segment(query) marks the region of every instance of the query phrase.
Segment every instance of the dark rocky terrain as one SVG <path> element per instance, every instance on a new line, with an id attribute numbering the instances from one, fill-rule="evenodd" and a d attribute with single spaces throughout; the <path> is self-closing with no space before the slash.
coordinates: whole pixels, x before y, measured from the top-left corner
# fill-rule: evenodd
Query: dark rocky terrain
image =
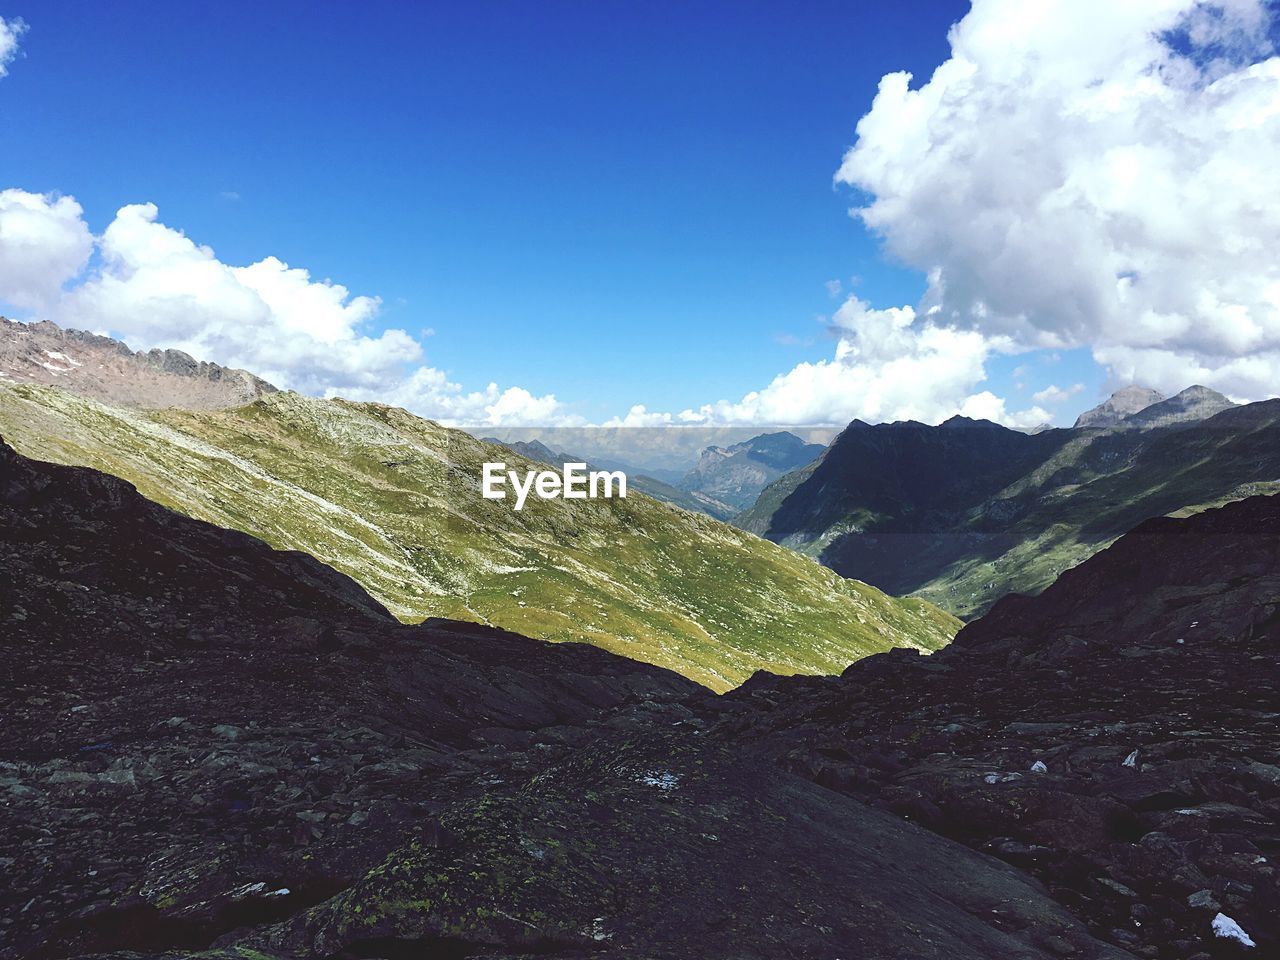
<path id="1" fill-rule="evenodd" d="M 1258 945 L 1247 955 L 1280 956 L 1280 880 L 1275 867 L 1280 849 L 1280 497 L 1255 497 L 1185 519 L 1154 518 L 1063 577 L 1038 597 L 1011 596 L 961 632 L 951 646 L 928 658 L 891 653 L 863 660 L 837 679 L 777 679 L 761 675 L 728 696 L 753 706 L 716 730 L 718 740 L 759 744 L 781 764 L 835 790 L 879 806 L 1031 872 L 1099 935 L 1142 956 L 1168 958 L 1246 955 L 1245 947 L 1210 933 L 1219 912 L 1237 922 Z"/>
<path id="2" fill-rule="evenodd" d="M 139 408 L 179 407 L 196 411 L 238 406 L 277 389 L 273 385 L 245 371 L 195 359 L 180 350 L 133 351 L 121 341 L 83 331 L 62 328 L 52 322 L 20 323 L 0 317 L 0 380 L 55 385 L 102 403 Z"/>
<path id="3" fill-rule="evenodd" d="M 749 699 L 723 700 L 673 674 L 575 644 L 553 645 L 462 623 L 402 626 L 346 579 L 314 561 L 169 512 L 141 498 L 128 484 L 90 470 L 37 464 L 0 445 L 0 642 L 4 642 L 0 739 L 0 957 L 50 958 L 87 955 L 269 957 L 614 957 L 1119 958 L 1128 954 L 1100 940 L 1024 873 L 759 756 L 749 742 L 706 735 L 714 726 L 758 712 Z"/>

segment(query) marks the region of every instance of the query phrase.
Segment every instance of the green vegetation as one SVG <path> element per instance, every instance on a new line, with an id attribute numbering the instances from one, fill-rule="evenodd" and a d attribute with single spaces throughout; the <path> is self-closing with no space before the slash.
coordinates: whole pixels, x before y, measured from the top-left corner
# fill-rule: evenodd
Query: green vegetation
<path id="1" fill-rule="evenodd" d="M 723 692 L 759 669 L 785 674 L 838 672 L 855 659 L 898 645 L 933 651 L 948 642 L 959 623 L 924 600 L 896 600 L 862 583 L 842 578 L 811 560 L 732 527 L 634 493 L 624 500 L 529 500 L 522 512 L 480 495 L 481 463 L 501 459 L 520 470 L 538 467 L 511 451 L 386 406 L 273 393 L 243 407 L 209 412 L 128 410 L 109 407 L 48 386 L 0 386 L 0 434 L 27 457 L 97 468 L 129 480 L 146 496 L 184 514 L 253 534 L 279 549 L 303 550 L 351 576 L 405 622 L 436 616 L 475 621 L 554 641 L 585 641 L 622 655 L 669 668 Z"/>

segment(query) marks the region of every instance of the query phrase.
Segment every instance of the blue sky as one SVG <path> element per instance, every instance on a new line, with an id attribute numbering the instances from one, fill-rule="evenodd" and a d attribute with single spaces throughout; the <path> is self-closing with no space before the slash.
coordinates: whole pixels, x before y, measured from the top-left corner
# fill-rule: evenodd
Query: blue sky
<path id="1" fill-rule="evenodd" d="M 535 395 L 552 393 L 575 413 L 596 422 L 637 405 L 672 412 L 757 390 L 798 363 L 831 358 L 834 340 L 825 322 L 850 293 L 875 309 L 917 303 L 927 288 L 922 270 L 893 262 L 880 240 L 848 214 L 866 195 L 832 181 L 884 74 L 907 69 L 922 83 L 951 54 L 946 30 L 969 10 L 968 3 L 448 3 L 98 4 L 10 1 L 0 14 L 28 25 L 0 88 L 6 147 L 0 157 L 0 187 L 74 196 L 91 231 L 100 234 L 123 204 L 154 203 L 161 222 L 212 248 L 224 264 L 244 265 L 272 256 L 383 302 L 362 333 L 396 328 L 423 339 L 424 361 L 471 389 L 516 383 Z M 1083 341 L 1014 356 L 991 354 L 978 388 L 1007 398 L 1011 410 L 1048 385 L 1082 385 L 1060 420 L 1095 402 L 1107 378 Z"/>

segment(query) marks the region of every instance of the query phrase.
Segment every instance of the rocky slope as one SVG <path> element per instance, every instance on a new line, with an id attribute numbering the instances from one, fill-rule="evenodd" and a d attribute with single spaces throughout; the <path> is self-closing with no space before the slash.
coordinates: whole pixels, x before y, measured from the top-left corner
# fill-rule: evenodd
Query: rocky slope
<path id="1" fill-rule="evenodd" d="M 86 470 L 29 462 L 0 444 L 0 611 L 4 611 L 0 743 L 0 957 L 38 960 L 85 955 L 253 960 L 322 957 L 516 957 L 781 958 L 856 956 L 872 960 L 1080 957 L 1118 960 L 1131 955 L 1101 942 L 1023 873 L 705 734 L 728 710 L 741 717 L 754 708 L 724 701 L 679 676 L 580 645 L 543 643 L 472 625 L 440 621 L 402 626 L 344 577 L 301 555 L 275 552 L 250 537 L 202 524 L 148 502 L 120 480 Z"/>
<path id="2" fill-rule="evenodd" d="M 1035 592 L 1148 517 L 1196 510 L 1253 494 L 1280 491 L 1280 400 L 1237 406 L 1205 388 L 1192 388 L 1109 427 L 1046 431 L 1032 435 L 958 417 L 936 428 L 918 424 L 850 425 L 816 464 L 780 479 L 736 523 L 815 557 L 844 575 L 866 580 L 889 592 L 923 597 L 965 618 L 980 614 L 1009 591 Z"/>
<path id="3" fill-rule="evenodd" d="M 1185 519 L 1153 518 L 1064 576 L 1038 597 L 1011 596 L 962 631 L 952 645 L 931 658 L 887 653 L 856 664 L 837 680 L 756 678 L 730 696 L 749 707 L 714 733 L 723 743 L 755 742 L 789 768 L 844 794 L 863 799 L 1028 870 L 1099 935 L 1142 956 L 1163 958 L 1273 956 L 1280 950 L 1280 873 L 1280 707 L 1280 497 L 1251 498 Z M 1257 948 L 1213 934 L 1220 915 L 1237 924 Z"/>
<path id="4" fill-rule="evenodd" d="M 0 317 L 0 381 L 56 385 L 95 400 L 124 407 L 151 408 L 176 407 L 201 410 L 238 406 L 275 391 L 275 387 L 245 371 L 196 360 L 179 350 L 154 350 L 136 353 L 117 340 L 77 330 L 63 329 L 51 322 L 19 323 Z"/>
<path id="5" fill-rule="evenodd" d="M 586 641 L 623 655 L 674 669 L 717 690 L 727 689 L 755 671 L 833 673 L 862 656 L 902 644 L 933 650 L 948 641 L 959 623 L 924 601 L 895 599 L 861 583 L 844 579 L 810 560 L 711 519 L 664 505 L 636 492 L 624 500 L 530 500 L 518 514 L 509 501 L 485 500 L 479 492 L 483 462 L 504 461 L 521 470 L 541 467 L 512 453 L 393 408 L 273 392 L 244 407 L 217 411 L 141 411 L 110 407 L 47 386 L 0 384 L 0 430 L 20 452 L 40 459 L 94 467 L 129 480 L 156 501 L 192 516 L 258 536 L 274 547 L 305 551 L 355 579 L 402 620 L 442 616 L 485 623 L 543 639 Z"/>
<path id="6" fill-rule="evenodd" d="M 1145 407 L 1141 410 L 1123 418 L 1119 425 L 1125 428 L 1137 428 L 1167 426 L 1179 423 L 1196 423 L 1238 406 L 1222 394 L 1200 385 L 1193 385 L 1172 397 Z"/>

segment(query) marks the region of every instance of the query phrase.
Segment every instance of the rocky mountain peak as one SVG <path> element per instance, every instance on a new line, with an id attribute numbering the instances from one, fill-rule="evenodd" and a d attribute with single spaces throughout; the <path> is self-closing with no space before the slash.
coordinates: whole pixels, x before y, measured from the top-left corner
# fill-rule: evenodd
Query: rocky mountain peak
<path id="1" fill-rule="evenodd" d="M 1073 425 L 1077 428 L 1113 426 L 1125 418 L 1165 399 L 1164 395 L 1153 389 L 1134 385 L 1130 385 L 1116 391 L 1103 403 L 1081 414 Z"/>
<path id="2" fill-rule="evenodd" d="M 135 352 L 118 340 L 89 332 L 63 328 L 50 321 L 23 323 L 0 317 L 0 381 L 52 385 L 103 403 L 140 409 L 173 408 L 205 410 L 239 406 L 278 389 L 249 372 L 195 359 L 183 351 L 171 349 Z"/>
<path id="3" fill-rule="evenodd" d="M 1202 385 L 1193 385 L 1172 397 L 1149 406 L 1124 418 L 1122 422 L 1126 426 L 1153 427 L 1201 421 L 1238 405 L 1222 394 Z"/>

